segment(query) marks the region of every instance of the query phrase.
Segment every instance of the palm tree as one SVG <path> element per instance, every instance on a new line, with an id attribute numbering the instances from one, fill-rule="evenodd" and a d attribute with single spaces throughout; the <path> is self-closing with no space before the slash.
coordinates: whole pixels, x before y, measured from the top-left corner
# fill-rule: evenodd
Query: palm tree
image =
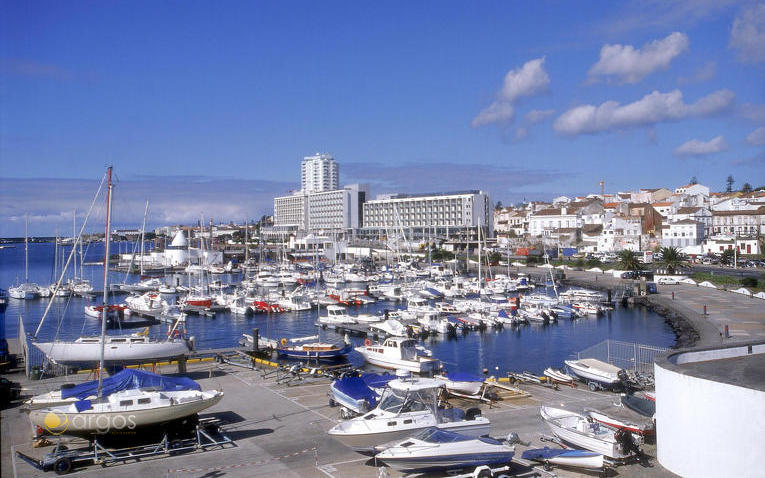
<path id="1" fill-rule="evenodd" d="M 661 255 L 661 259 L 657 260 L 655 264 L 664 269 L 670 274 L 675 274 L 680 269 L 688 266 L 689 264 L 684 254 L 683 255 L 677 247 L 660 247 L 659 254 Z"/>
<path id="2" fill-rule="evenodd" d="M 623 270 L 636 272 L 642 270 L 642 264 L 638 261 L 637 257 L 633 251 L 627 250 L 621 250 L 617 255 L 617 264 L 620 270 Z"/>

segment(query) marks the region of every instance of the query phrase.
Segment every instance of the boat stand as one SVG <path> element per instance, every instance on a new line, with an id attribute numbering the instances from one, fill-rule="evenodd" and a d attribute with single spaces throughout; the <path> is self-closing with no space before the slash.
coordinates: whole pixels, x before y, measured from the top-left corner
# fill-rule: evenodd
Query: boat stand
<path id="1" fill-rule="evenodd" d="M 204 451 L 214 448 L 221 448 L 228 445 L 235 446 L 234 441 L 221 431 L 215 419 L 201 419 L 190 437 L 170 440 L 166 432 L 160 442 L 123 448 L 106 448 L 96 438 L 87 446 L 70 450 L 59 440 L 52 451 L 37 459 L 17 451 L 17 456 L 37 469 L 44 471 L 54 471 L 60 475 L 70 473 L 76 467 L 92 465 L 100 465 L 104 467 L 121 464 L 131 461 L 139 461 L 144 458 L 153 457 L 170 456 L 199 450 Z"/>

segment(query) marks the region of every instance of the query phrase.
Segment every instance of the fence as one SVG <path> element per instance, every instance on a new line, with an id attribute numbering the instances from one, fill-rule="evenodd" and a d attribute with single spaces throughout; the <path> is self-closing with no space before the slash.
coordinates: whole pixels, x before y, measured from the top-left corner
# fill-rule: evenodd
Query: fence
<path id="1" fill-rule="evenodd" d="M 635 371 L 642 374 L 653 373 L 653 364 L 656 356 L 668 350 L 667 348 L 635 343 L 617 341 L 609 339 L 592 346 L 582 351 L 577 354 L 577 359 L 590 358 L 594 358 L 606 362 L 623 369 Z"/>

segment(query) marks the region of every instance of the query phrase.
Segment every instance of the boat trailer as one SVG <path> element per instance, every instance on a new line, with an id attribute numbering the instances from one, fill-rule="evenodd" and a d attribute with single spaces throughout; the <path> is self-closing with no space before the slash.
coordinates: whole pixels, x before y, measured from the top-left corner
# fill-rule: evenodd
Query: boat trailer
<path id="1" fill-rule="evenodd" d="M 218 419 L 213 418 L 202 418 L 188 437 L 169 439 L 166 432 L 160 442 L 127 447 L 117 448 L 107 448 L 96 439 L 86 446 L 70 449 L 59 440 L 52 451 L 39 458 L 32 457 L 17 451 L 17 456 L 32 466 L 43 471 L 54 471 L 59 475 L 68 474 L 76 468 L 91 465 L 100 465 L 104 467 L 122 464 L 132 460 L 139 461 L 144 458 L 170 456 L 201 450 L 218 449 L 228 446 L 236 446 L 233 440 L 226 435 L 219 427 Z"/>

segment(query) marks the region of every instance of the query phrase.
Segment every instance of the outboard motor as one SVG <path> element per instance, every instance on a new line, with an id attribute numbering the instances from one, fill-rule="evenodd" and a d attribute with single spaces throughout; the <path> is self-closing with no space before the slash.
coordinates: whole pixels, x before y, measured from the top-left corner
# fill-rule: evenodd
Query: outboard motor
<path id="1" fill-rule="evenodd" d="M 189 349 L 191 351 L 195 350 L 195 338 L 194 336 L 190 336 L 187 340 L 187 346 Z"/>

